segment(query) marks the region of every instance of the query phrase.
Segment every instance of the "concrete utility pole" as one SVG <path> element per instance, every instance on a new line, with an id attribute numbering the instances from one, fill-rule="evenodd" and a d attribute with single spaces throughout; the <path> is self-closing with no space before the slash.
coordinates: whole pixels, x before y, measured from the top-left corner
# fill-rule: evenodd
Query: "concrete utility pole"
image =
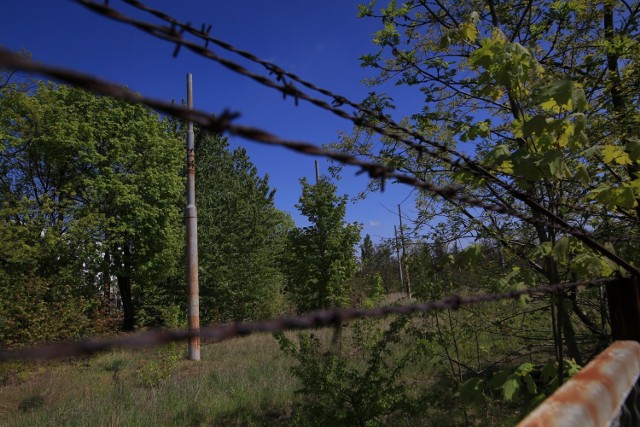
<path id="1" fill-rule="evenodd" d="M 402 206 L 398 205 L 398 209 L 400 228 L 400 233 L 402 248 L 402 257 L 404 261 L 406 261 L 406 253 L 405 241 L 404 237 L 402 219 L 401 211 L 401 207 Z M 410 278 L 409 273 L 409 269 L 406 262 L 404 264 L 405 269 L 406 287 L 406 293 L 408 298 L 411 299 L 412 297 Z"/>
<path id="2" fill-rule="evenodd" d="M 404 281 L 402 263 L 400 252 L 400 247 L 398 239 L 397 227 L 394 225 L 395 246 L 396 250 L 397 260 L 398 258 L 399 275 L 401 284 L 404 288 Z"/>
<path id="3" fill-rule="evenodd" d="M 196 167 L 193 123 L 190 120 L 187 125 L 187 204 L 185 212 L 187 235 L 188 293 L 188 324 L 189 332 L 194 334 L 189 340 L 187 356 L 187 360 L 200 361 L 200 338 L 198 334 L 200 329 L 199 312 L 198 256 L 197 237 L 197 213 L 195 199 L 195 167 Z M 187 75 L 187 105 L 188 109 L 193 109 L 192 86 L 192 76 L 190 72 Z"/>

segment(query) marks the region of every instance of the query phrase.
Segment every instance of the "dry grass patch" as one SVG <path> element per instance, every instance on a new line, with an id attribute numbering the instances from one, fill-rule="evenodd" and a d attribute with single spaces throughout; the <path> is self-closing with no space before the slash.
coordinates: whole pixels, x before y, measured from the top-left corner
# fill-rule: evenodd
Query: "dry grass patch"
<path id="1" fill-rule="evenodd" d="M 219 425 L 277 424 L 288 417 L 296 383 L 289 373 L 290 361 L 280 352 L 277 342 L 269 334 L 260 334 L 202 347 L 202 361 L 197 363 L 184 360 L 185 345 L 181 344 L 136 352 L 118 350 L 79 361 L 34 365 L 24 380 L 0 387 L 0 417 L 7 426 L 92 425 Z"/>

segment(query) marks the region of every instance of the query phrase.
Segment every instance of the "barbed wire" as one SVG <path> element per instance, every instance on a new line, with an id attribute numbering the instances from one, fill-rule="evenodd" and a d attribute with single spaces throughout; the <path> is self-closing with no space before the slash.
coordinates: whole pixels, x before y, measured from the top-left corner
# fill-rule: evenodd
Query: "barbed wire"
<path id="1" fill-rule="evenodd" d="M 428 141 L 416 132 L 399 126 L 385 116 L 302 80 L 271 63 L 267 63 L 247 52 L 238 50 L 227 44 L 225 48 L 263 65 L 276 74 L 278 83 L 249 71 L 234 62 L 222 58 L 207 49 L 186 40 L 182 36 L 183 31 L 196 32 L 190 25 L 172 21 L 170 27 L 163 27 L 131 19 L 104 5 L 87 0 L 73 0 L 104 15 L 133 25 L 155 36 L 176 43 L 177 49 L 185 46 L 265 85 L 281 91 L 283 95 L 306 100 L 319 107 L 327 109 L 359 126 L 366 127 L 378 133 L 409 145 L 457 168 L 463 168 L 500 186 L 530 207 L 533 211 L 546 216 L 548 220 L 525 215 L 505 204 L 501 205 L 490 204 L 462 192 L 462 188 L 455 186 L 440 187 L 412 176 L 402 174 L 387 166 L 362 160 L 349 154 L 328 150 L 305 142 L 284 140 L 261 129 L 233 124 L 239 114 L 227 111 L 217 116 L 201 111 L 187 109 L 165 101 L 150 99 L 120 86 L 71 70 L 36 63 L 20 55 L 0 49 L 0 63 L 11 68 L 43 74 L 96 93 L 147 106 L 178 119 L 193 121 L 209 131 L 224 132 L 254 141 L 286 147 L 300 153 L 318 155 L 358 167 L 372 178 L 380 179 L 383 184 L 385 179 L 393 178 L 399 182 L 424 189 L 449 201 L 459 202 L 490 211 L 510 215 L 531 224 L 542 224 L 571 234 L 636 276 L 640 276 L 640 272 L 633 266 L 596 241 L 585 231 L 570 225 L 469 158 L 435 141 Z M 199 331 L 161 330 L 134 334 L 123 337 L 54 344 L 10 351 L 0 351 L 0 361 L 23 359 L 50 359 L 89 355 L 116 347 L 133 348 L 158 345 L 187 339 L 196 335 L 214 342 L 258 332 L 278 332 L 287 330 L 306 329 L 335 325 L 351 320 L 368 317 L 380 317 L 392 314 L 408 314 L 446 309 L 456 309 L 463 306 L 517 298 L 528 295 L 545 294 L 578 287 L 610 285 L 625 279 L 600 279 L 589 281 L 562 283 L 500 293 L 466 296 L 454 295 L 439 300 L 416 304 L 378 307 L 373 309 L 342 308 L 319 311 L 293 317 L 280 317 L 259 322 L 244 322 L 204 328 Z M 286 81 L 285 77 L 298 82 L 311 89 L 333 98 L 336 105 L 348 105 L 357 109 L 362 116 L 352 115 L 323 101 L 310 97 Z M 442 152 L 456 156 L 469 164 L 452 160 L 429 151 L 425 147 L 371 123 L 366 116 L 373 117 L 401 134 L 410 135 Z M 122 0 L 137 7 L 146 7 L 136 0 Z M 216 40 L 216 44 L 224 47 L 225 42 Z M 155 9 L 147 8 L 150 13 L 159 14 Z M 174 19 L 166 15 L 155 15 L 167 19 Z"/>
<path id="2" fill-rule="evenodd" d="M 276 64 L 258 57 L 252 53 L 238 48 L 223 40 L 213 37 L 209 34 L 213 26 L 203 24 L 200 30 L 162 11 L 148 6 L 137 0 L 122 0 L 123 2 L 148 13 L 170 24 L 170 31 L 166 27 L 158 26 L 133 19 L 114 9 L 93 0 L 72 0 L 102 15 L 126 24 L 132 25 L 154 36 L 176 44 L 177 47 L 183 45 L 200 55 L 225 65 L 233 71 L 252 79 L 259 83 L 278 90 L 285 96 L 293 95 L 296 101 L 302 99 L 352 122 L 357 126 L 363 127 L 415 149 L 419 155 L 426 154 L 448 164 L 454 168 L 461 168 L 497 184 L 513 193 L 518 192 L 517 198 L 528 197 L 516 189 L 470 157 L 438 141 L 426 138 L 421 133 L 397 123 L 379 111 L 368 108 L 361 103 L 354 102 L 344 96 L 313 84 L 288 71 Z M 269 73 L 277 75 L 276 82 L 250 72 L 239 65 L 220 57 L 207 49 L 210 42 L 230 52 L 237 54 L 250 61 L 263 66 Z M 331 104 L 311 97 L 291 84 L 285 81 L 285 77 L 332 99 Z M 204 48 L 183 38 L 184 33 L 191 34 L 204 42 Z M 438 152 L 429 151 L 423 146 L 401 136 L 408 135 L 423 143 L 436 149 Z M 348 105 L 357 110 L 360 115 L 352 115 L 337 107 L 342 105 Z M 367 120 L 367 118 L 373 118 L 399 133 L 394 133 Z M 449 154 L 459 159 L 453 160 L 442 156 L 437 152 Z M 519 176 L 509 175 L 513 178 L 527 179 Z M 165 38 L 157 33 L 165 31 Z M 281 80 L 283 85 L 277 85 Z"/>
<path id="3" fill-rule="evenodd" d="M 46 75 L 97 94 L 108 96 L 132 103 L 145 105 L 175 118 L 193 121 L 204 129 L 217 133 L 226 132 L 249 140 L 287 148 L 300 153 L 325 157 L 360 168 L 359 173 L 367 173 L 371 178 L 380 179 L 383 187 L 386 179 L 392 178 L 398 182 L 423 189 L 439 196 L 448 201 L 456 201 L 489 211 L 513 216 L 532 225 L 542 225 L 568 233 L 580 240 L 587 246 L 610 259 L 633 275 L 640 277 L 640 270 L 595 240 L 584 231 L 553 215 L 551 221 L 526 215 L 509 206 L 486 203 L 476 197 L 463 193 L 460 186 L 439 187 L 430 182 L 400 173 L 394 169 L 381 164 L 361 160 L 349 154 L 328 150 L 306 142 L 285 140 L 259 128 L 237 125 L 232 123 L 240 114 L 226 110 L 218 116 L 197 110 L 191 110 L 165 101 L 148 98 L 119 85 L 76 71 L 35 62 L 22 55 L 0 48 L 0 63 L 10 68 Z"/>
<path id="4" fill-rule="evenodd" d="M 545 217 L 550 221 L 544 221 L 521 214 L 503 205 L 509 212 L 492 209 L 475 204 L 475 206 L 501 213 L 507 213 L 531 224 L 536 219 L 536 223 L 569 233 L 580 239 L 584 244 L 609 258 L 635 275 L 640 275 L 640 271 L 592 238 L 589 234 L 567 222 L 518 189 L 498 177 L 473 160 L 443 144 L 425 138 L 420 134 L 397 124 L 382 114 L 366 108 L 343 97 L 311 84 L 286 71 L 274 64 L 260 59 L 248 52 L 238 49 L 227 43 L 212 37 L 208 33 L 210 26 L 199 31 L 187 23 L 183 23 L 163 12 L 146 6 L 138 0 L 122 0 L 127 3 L 152 14 L 171 24 L 170 28 L 131 18 L 105 4 L 90 0 L 72 0 L 104 16 L 140 29 L 154 36 L 176 44 L 174 56 L 183 45 L 197 54 L 213 60 L 235 72 L 250 78 L 261 84 L 278 90 L 285 96 L 293 96 L 296 101 L 303 99 L 319 107 L 332 112 L 343 118 L 352 121 L 354 125 L 368 128 L 379 134 L 403 143 L 416 149 L 420 155 L 425 153 L 449 164 L 455 169 L 460 168 L 499 186 L 515 198 L 526 204 L 533 211 Z M 277 80 L 284 83 L 279 84 L 263 76 L 251 72 L 237 63 L 221 57 L 206 47 L 211 42 L 264 66 L 271 72 L 277 74 Z M 335 104 L 347 104 L 359 110 L 360 116 L 350 114 L 321 100 L 309 96 L 285 80 L 284 76 L 333 98 Z M 408 134 L 439 150 L 460 157 L 464 162 L 452 160 L 427 150 L 423 146 L 366 120 L 370 116 L 382 121 L 402 134 Z M 204 46 L 186 40 L 183 35 L 185 31 L 206 41 Z M 438 192 L 435 186 L 428 187 L 420 186 L 441 196 L 446 200 L 451 200 L 443 194 L 450 194 L 453 187 L 447 187 L 444 192 Z M 393 177 L 401 182 L 414 185 L 418 181 L 404 174 L 401 179 Z M 349 163 L 331 156 L 325 156 L 342 162 Z M 375 169 L 368 168 L 371 177 L 378 177 L 370 173 Z M 375 163 L 367 163 L 370 165 L 383 166 Z M 453 199 L 470 204 L 462 199 Z M 307 154 L 321 154 L 314 152 L 307 152 Z M 412 181 L 406 182 L 407 177 Z"/>
<path id="5" fill-rule="evenodd" d="M 473 160 L 461 153 L 436 141 L 427 139 L 418 132 L 399 125 L 381 113 L 367 108 L 360 103 L 353 102 L 346 97 L 315 85 L 284 69 L 278 65 L 260 58 L 249 52 L 238 48 L 224 41 L 208 35 L 212 25 L 203 25 L 199 30 L 159 10 L 148 6 L 136 0 L 122 0 L 122 1 L 157 17 L 170 24 L 170 28 L 131 18 L 105 4 L 90 0 L 72 0 L 101 15 L 135 27 L 153 36 L 189 49 L 195 53 L 208 59 L 215 61 L 237 73 L 248 77 L 261 84 L 279 91 L 285 96 L 293 96 L 297 104 L 300 99 L 307 101 L 342 118 L 352 121 L 356 125 L 368 128 L 380 134 L 404 143 L 422 153 L 426 153 L 451 164 L 456 163 L 450 159 L 438 157 L 436 153 L 425 151 L 426 147 L 389 132 L 385 129 L 367 122 L 365 118 L 372 117 L 388 125 L 401 133 L 412 136 L 418 140 L 439 150 L 475 164 Z M 277 76 L 275 81 L 264 76 L 253 73 L 240 65 L 222 57 L 207 48 L 210 42 L 226 50 L 237 54 L 250 61 L 263 66 L 269 74 Z M 294 86 L 291 82 L 287 82 L 285 77 L 330 98 L 332 104 L 312 97 Z M 363 116 L 352 115 L 338 107 L 342 105 L 348 105 L 359 111 Z M 184 38 L 184 33 L 190 34 L 204 41 L 204 46 L 192 42 Z"/>
<path id="6" fill-rule="evenodd" d="M 301 99 L 350 121 L 355 125 L 402 143 L 416 150 L 419 156 L 426 154 L 455 168 L 463 169 L 506 188 L 510 185 L 467 156 L 441 143 L 427 138 L 414 130 L 401 126 L 380 112 L 368 108 L 347 98 L 312 84 L 268 61 L 261 59 L 249 52 L 237 48 L 228 43 L 209 35 L 210 26 L 203 25 L 202 30 L 197 30 L 188 23 L 184 23 L 165 13 L 147 6 L 136 0 L 122 0 L 137 8 L 148 12 L 170 24 L 168 27 L 134 19 L 104 4 L 91 0 L 72 0 L 103 16 L 135 27 L 157 38 L 176 44 L 175 56 L 182 45 L 201 56 L 219 63 L 232 71 L 249 78 L 263 85 L 280 91 L 284 97 L 292 96 L 297 104 Z M 207 48 L 209 41 L 217 45 L 265 67 L 268 72 L 277 76 L 275 81 L 264 76 L 253 73 L 239 64 L 221 57 Z M 286 81 L 285 77 L 332 99 L 331 103 L 309 96 L 291 83 Z M 205 42 L 204 46 L 185 39 L 183 33 L 190 33 Z M 427 145 L 436 148 L 438 152 L 428 151 L 426 147 L 402 136 L 408 135 Z M 358 110 L 359 115 L 350 114 L 338 107 L 342 105 L 348 105 Z M 383 123 L 398 133 L 392 132 L 376 124 L 370 118 Z M 453 160 L 438 153 L 445 153 L 458 157 L 458 160 Z"/>
<path id="7" fill-rule="evenodd" d="M 131 348 L 154 347 L 174 342 L 186 340 L 194 336 L 199 336 L 209 342 L 218 342 L 259 332 L 281 332 L 289 330 L 301 330 L 340 325 L 348 321 L 364 318 L 380 318 L 391 314 L 406 315 L 417 313 L 426 313 L 437 310 L 455 310 L 462 307 L 518 298 L 525 296 L 543 295 L 569 289 L 583 287 L 611 285 L 626 279 L 610 278 L 544 285 L 526 289 L 508 291 L 499 293 L 464 296 L 460 295 L 451 295 L 435 301 L 403 305 L 389 305 L 368 309 L 346 308 L 338 308 L 316 311 L 292 317 L 278 317 L 263 321 L 249 322 L 240 322 L 202 328 L 198 331 L 180 330 L 156 330 L 132 334 L 122 337 L 95 339 L 73 342 L 64 342 L 37 346 L 21 349 L 0 351 L 0 363 L 15 360 L 49 360 L 82 356 L 86 356 L 116 348 Z"/>
<path id="8" fill-rule="evenodd" d="M 442 152 L 455 156 L 474 166 L 478 166 L 474 160 L 462 153 L 434 140 L 428 139 L 418 132 L 400 125 L 380 112 L 366 107 L 361 103 L 354 102 L 345 96 L 318 86 L 306 80 L 274 63 L 258 57 L 252 53 L 238 48 L 223 40 L 210 36 L 212 25 L 202 24 L 201 29 L 194 28 L 190 23 L 181 22 L 176 18 L 164 12 L 144 4 L 137 0 L 121 0 L 124 2 L 140 10 L 147 12 L 172 25 L 180 28 L 180 30 L 195 36 L 205 43 L 205 49 L 210 42 L 230 52 L 237 54 L 250 61 L 263 66 L 269 74 L 275 74 L 278 82 L 285 77 L 302 85 L 331 99 L 333 104 L 325 104 L 317 105 L 344 118 L 353 120 L 356 116 L 344 117 L 338 111 L 337 107 L 341 105 L 348 105 L 367 117 L 372 117 L 399 132 L 414 137 L 419 141 L 431 146 Z M 386 136 L 410 146 L 423 154 L 426 147 L 416 144 L 412 141 L 401 138 L 396 134 L 383 134 Z M 381 133 L 387 129 L 374 127 L 365 122 L 362 126 Z M 441 158 L 437 154 L 425 151 L 430 155 L 450 164 L 455 163 L 446 158 Z M 299 98 L 310 101 L 301 90 Z"/>

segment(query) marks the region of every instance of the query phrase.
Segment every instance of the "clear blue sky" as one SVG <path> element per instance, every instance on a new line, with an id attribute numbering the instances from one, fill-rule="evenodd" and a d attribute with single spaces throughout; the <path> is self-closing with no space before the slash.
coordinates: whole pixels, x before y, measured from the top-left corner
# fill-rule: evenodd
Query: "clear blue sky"
<path id="1" fill-rule="evenodd" d="M 291 99 L 283 100 L 280 94 L 183 49 L 176 59 L 172 58 L 173 46 L 133 28 L 102 17 L 69 0 L 8 0 L 3 3 L 0 18 L 0 44 L 10 49 L 30 51 L 35 60 L 81 70 L 124 85 L 147 96 L 168 100 L 185 98 L 186 73 L 192 72 L 194 81 L 194 104 L 196 108 L 217 113 L 226 108 L 243 113 L 237 123 L 263 128 L 283 138 L 307 141 L 317 145 L 336 141 L 339 130 L 350 131 L 351 124 L 323 110 L 301 102 L 297 108 Z M 212 25 L 212 35 L 273 62 L 305 79 L 356 101 L 362 100 L 370 89 L 359 83 L 373 71 L 360 67 L 358 57 L 373 50 L 372 38 L 380 23 L 371 19 L 363 20 L 356 17 L 358 0 L 327 0 L 323 1 L 289 0 L 218 1 L 204 0 L 147 0 L 148 4 L 196 26 L 205 23 Z M 299 177 L 315 178 L 314 160 L 319 159 L 321 172 L 327 172 L 328 161 L 250 142 L 231 138 L 232 145 L 243 145 L 261 174 L 269 174 L 271 187 L 276 188 L 276 206 L 292 215 L 299 225 L 305 224 L 294 207 L 300 195 Z M 397 223 L 396 205 L 404 200 L 403 209 L 410 217 L 413 205 L 409 187 L 391 184 L 384 193 L 378 193 L 347 207 L 347 220 L 364 224 L 362 235 L 370 234 L 374 237 L 393 237 L 393 225 Z M 420 110 L 420 96 L 397 88 L 386 88 L 398 104 L 396 121 L 403 115 Z M 356 176 L 354 168 L 346 168 L 338 185 L 340 194 L 354 195 L 366 186 L 367 179 L 364 175 Z M 112 6 L 131 15 L 151 19 L 116 0 L 110 0 Z M 225 56 L 235 60 L 235 56 L 221 52 Z"/>

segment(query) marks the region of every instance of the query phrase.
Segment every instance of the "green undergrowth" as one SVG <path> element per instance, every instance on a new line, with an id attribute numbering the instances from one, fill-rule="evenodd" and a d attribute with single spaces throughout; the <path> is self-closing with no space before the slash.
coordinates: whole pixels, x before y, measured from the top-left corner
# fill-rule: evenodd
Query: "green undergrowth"
<path id="1" fill-rule="evenodd" d="M 521 344 L 512 330 L 522 331 L 523 324 L 506 315 L 513 303 L 495 303 L 483 312 L 476 310 L 371 319 L 348 322 L 339 327 L 298 333 L 292 332 L 276 335 L 254 335 L 202 347 L 202 362 L 184 361 L 185 343 L 133 352 L 118 350 L 84 359 L 42 364 L 12 363 L 0 364 L 0 426 L 145 426 L 150 425 L 203 426 L 444 426 L 512 426 L 555 388 L 554 378 L 557 372 L 546 351 L 536 355 L 521 352 Z M 483 331 L 465 326 L 464 321 L 501 314 L 506 320 Z M 546 322 L 533 316 L 544 311 L 536 311 L 528 316 L 529 327 L 543 328 Z M 568 378 L 580 367 L 569 362 L 562 373 Z"/>
<path id="2" fill-rule="evenodd" d="M 289 361 L 278 349 L 278 345 L 270 335 L 258 335 L 214 345 L 202 346 L 202 361 L 197 363 L 184 360 L 184 344 L 166 346 L 160 349 L 135 352 L 115 351 L 79 361 L 32 365 L 21 363 L 0 365 L 5 377 L 9 379 L 0 388 L 0 425 L 15 426 L 121 426 L 171 425 L 190 426 L 221 425 L 280 425 L 288 419 L 295 383 L 289 372 Z"/>

